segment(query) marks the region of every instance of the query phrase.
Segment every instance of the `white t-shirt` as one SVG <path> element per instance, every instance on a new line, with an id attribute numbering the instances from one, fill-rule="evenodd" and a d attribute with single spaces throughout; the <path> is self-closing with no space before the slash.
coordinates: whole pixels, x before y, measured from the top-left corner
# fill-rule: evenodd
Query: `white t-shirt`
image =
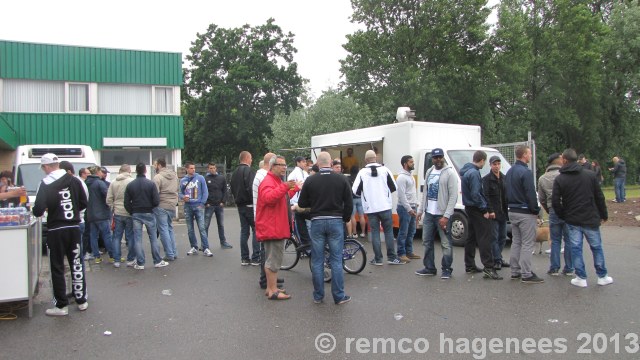
<path id="1" fill-rule="evenodd" d="M 434 168 L 429 175 L 427 181 L 428 186 L 427 199 L 427 213 L 434 215 L 442 215 L 445 213 L 439 210 L 437 204 L 438 195 L 439 189 L 439 180 L 442 170 L 443 169 L 437 170 Z"/>
<path id="2" fill-rule="evenodd" d="M 297 182 L 300 181 L 304 182 L 309 175 L 308 173 L 299 167 L 296 167 L 289 175 L 287 179 L 289 181 L 293 180 Z M 297 204 L 299 197 L 300 191 L 298 191 L 290 200 L 290 204 L 293 205 L 293 204 Z"/>

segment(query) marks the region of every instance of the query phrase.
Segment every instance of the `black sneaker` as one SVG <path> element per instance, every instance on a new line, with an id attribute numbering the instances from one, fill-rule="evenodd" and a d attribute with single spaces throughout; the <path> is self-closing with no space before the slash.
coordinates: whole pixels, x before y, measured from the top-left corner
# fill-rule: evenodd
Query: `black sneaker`
<path id="1" fill-rule="evenodd" d="M 485 268 L 483 271 L 483 278 L 485 278 L 495 280 L 502 280 L 503 278 L 498 274 L 494 268 Z"/>
<path id="2" fill-rule="evenodd" d="M 503 268 L 507 268 L 510 267 L 510 263 L 507 262 L 503 260 L 502 262 L 501 260 L 501 265 Z"/>
<path id="3" fill-rule="evenodd" d="M 538 277 L 535 273 L 532 272 L 530 277 L 525 278 L 521 278 L 521 282 L 526 283 L 534 284 L 537 283 L 543 283 L 544 281 L 543 279 Z"/>
<path id="4" fill-rule="evenodd" d="M 512 280 L 516 280 L 521 279 L 521 274 L 517 274 L 515 275 L 511 275 L 510 279 Z"/>
<path id="5" fill-rule="evenodd" d="M 494 265 L 494 269 L 497 270 L 501 270 L 502 268 L 502 263 L 500 262 L 496 262 Z"/>
<path id="6" fill-rule="evenodd" d="M 560 273 L 559 269 L 550 269 L 547 273 L 548 275 L 555 276 L 559 276 L 560 274 Z"/>
<path id="7" fill-rule="evenodd" d="M 474 267 L 467 267 L 465 270 L 466 273 L 479 273 L 483 272 L 483 270 L 476 266 L 472 266 Z"/>
<path id="8" fill-rule="evenodd" d="M 429 270 L 425 268 L 415 271 L 415 274 L 421 276 L 434 276 L 437 274 L 437 270 Z"/>
<path id="9" fill-rule="evenodd" d="M 226 241 L 221 243 L 221 248 L 224 249 L 231 249 L 234 247 L 228 243 L 229 242 L 226 242 Z"/>

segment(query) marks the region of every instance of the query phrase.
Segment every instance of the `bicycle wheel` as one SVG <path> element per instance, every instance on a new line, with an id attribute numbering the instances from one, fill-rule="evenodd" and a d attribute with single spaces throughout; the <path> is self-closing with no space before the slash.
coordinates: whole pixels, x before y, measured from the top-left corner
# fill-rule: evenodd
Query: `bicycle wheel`
<path id="1" fill-rule="evenodd" d="M 330 282 L 332 278 L 332 274 L 329 262 L 330 256 L 329 250 L 328 247 L 325 247 L 324 254 L 323 275 L 324 282 Z M 310 257 L 309 262 L 309 266 L 312 273 L 312 267 L 312 262 Z"/>
<path id="2" fill-rule="evenodd" d="M 293 236 L 286 240 L 284 246 L 283 259 L 282 263 L 280 267 L 281 270 L 289 270 L 296 266 L 298 262 L 300 257 L 300 253 L 296 250 L 297 246 L 297 240 Z"/>
<path id="3" fill-rule="evenodd" d="M 367 259 L 366 251 L 362 244 L 356 240 L 352 239 L 346 239 L 344 243 L 343 256 L 343 268 L 347 273 L 354 274 L 358 274 L 365 268 Z"/>

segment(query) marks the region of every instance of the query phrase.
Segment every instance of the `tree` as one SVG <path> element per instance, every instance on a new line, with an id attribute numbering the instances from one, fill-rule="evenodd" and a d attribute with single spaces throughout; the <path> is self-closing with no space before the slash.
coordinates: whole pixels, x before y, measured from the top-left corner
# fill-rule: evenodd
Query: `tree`
<path id="1" fill-rule="evenodd" d="M 350 53 L 341 63 L 341 71 L 345 77 L 344 87 L 348 95 L 365 104 L 375 111 L 393 109 L 402 106 L 409 106 L 416 111 L 418 118 L 434 121 L 483 124 L 490 114 L 486 97 L 485 80 L 486 72 L 484 66 L 489 59 L 491 50 L 487 41 L 488 26 L 485 22 L 490 12 L 484 0 L 449 0 L 437 1 L 415 0 L 352 0 L 353 13 L 352 21 L 362 24 L 366 28 L 348 36 L 348 42 L 343 47 Z"/>
<path id="2" fill-rule="evenodd" d="M 254 154 L 263 154 L 265 149 L 264 135 L 270 133 L 270 125 L 277 111 L 287 114 L 299 107 L 305 81 L 297 72 L 297 65 L 293 60 L 293 54 L 297 51 L 293 44 L 294 37 L 292 33 L 285 34 L 272 18 L 266 24 L 255 27 L 245 25 L 240 28 L 226 29 L 211 24 L 204 34 L 198 34 L 186 58 L 190 64 L 186 71 L 184 107 L 185 127 L 185 149 L 184 158 L 199 162 L 205 162 L 211 159 L 230 158 L 235 162 L 240 151 L 247 150 Z"/>
<path id="3" fill-rule="evenodd" d="M 301 148 L 310 147 L 311 136 L 361 128 L 382 124 L 385 120 L 374 116 L 366 105 L 359 105 L 352 99 L 332 89 L 328 89 L 310 107 L 297 110 L 290 114 L 278 113 L 271 126 L 272 135 L 266 139 L 269 150 L 274 151 L 281 149 Z M 309 151 L 303 150 L 296 153 L 298 155 L 308 155 Z"/>

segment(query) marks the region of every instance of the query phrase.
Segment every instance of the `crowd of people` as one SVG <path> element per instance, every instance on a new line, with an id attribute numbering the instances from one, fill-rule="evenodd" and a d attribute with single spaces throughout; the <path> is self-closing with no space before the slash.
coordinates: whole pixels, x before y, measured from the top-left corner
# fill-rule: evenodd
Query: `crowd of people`
<path id="1" fill-rule="evenodd" d="M 399 159 L 402 169 L 396 179 L 388 168 L 380 163 L 374 150 L 366 151 L 362 169 L 351 148 L 344 159 L 332 159 L 328 152 L 319 152 L 316 165 L 302 157 L 295 157 L 295 167 L 286 179 L 287 163 L 284 157 L 267 152 L 256 171 L 252 170 L 252 155 L 246 151 L 241 152 L 238 166 L 233 172 L 230 182 L 240 221 L 241 265 L 261 266 L 260 284 L 269 300 L 285 300 L 291 298 L 278 274 L 283 258 L 284 243 L 295 230 L 300 236 L 302 250 L 311 257 L 314 303 L 324 302 L 323 267 L 325 246 L 329 248 L 332 272 L 331 291 L 334 304 L 345 304 L 352 298 L 345 293 L 342 266 L 342 252 L 345 237 L 366 237 L 367 226 L 374 254 L 371 265 L 382 266 L 384 258 L 380 232 L 384 233 L 387 265 L 403 265 L 422 258 L 424 267 L 414 273 L 421 276 L 438 275 L 434 257 L 435 238 L 438 233 L 442 250 L 441 279 L 451 279 L 454 263 L 451 236 L 451 219 L 457 202 L 459 181 L 469 226 L 464 252 L 464 264 L 466 273 L 482 273 L 486 279 L 502 280 L 499 270 L 510 268 L 510 279 L 528 283 L 545 282 L 533 270 L 531 261 L 541 207 L 549 214 L 551 245 L 549 276 L 574 276 L 570 284 L 586 288 L 587 278 L 582 253 L 582 240 L 586 238 L 592 250 L 599 286 L 613 283 L 606 269 L 599 226 L 609 218 L 601 187 L 601 175 L 572 149 L 550 155 L 546 172 L 538 181 L 538 192 L 529 164 L 532 150 L 520 145 L 515 152 L 517 160 L 506 174 L 501 173 L 501 158 L 495 155 L 489 159 L 490 172 L 481 178 L 480 171 L 487 163 L 487 154 L 479 150 L 458 172 L 445 161 L 444 150 L 437 148 L 431 151 L 432 166 L 426 170 L 424 184 L 417 184 L 412 173 L 416 165 L 410 154 Z M 155 175 L 149 181 L 145 163 L 136 164 L 134 178 L 130 164 L 123 164 L 113 183 L 106 180 L 108 170 L 98 166 L 80 169 L 77 177 L 71 163 L 59 160 L 55 154 L 45 154 L 40 161 L 46 175 L 39 187 L 33 211 L 37 217 L 48 211 L 48 241 L 56 306 L 45 313 L 52 316 L 67 315 L 69 302 L 64 293 L 64 256 L 72 267 L 74 296 L 80 310 L 87 310 L 84 261 L 102 262 L 101 239 L 109 263 L 118 269 L 122 262 L 136 270 L 144 270 L 146 261 L 142 239 L 143 225 L 148 232 L 154 268 L 164 268 L 179 257 L 172 223 L 179 198 L 183 201 L 189 241 L 188 256 L 213 256 L 208 237 L 210 223 L 215 213 L 221 249 L 231 249 L 224 232 L 224 200 L 227 189 L 225 177 L 219 174 L 215 163 L 209 163 L 207 176 L 197 174 L 193 162 L 184 163 L 186 174 L 181 180 L 162 158 L 154 162 Z M 422 222 L 423 257 L 414 253 L 413 241 L 418 220 Z M 397 193 L 398 235 L 394 244 L 392 212 L 393 192 Z M 508 261 L 503 256 L 508 220 L 511 224 L 513 240 Z M 624 171 L 624 160 L 614 158 L 615 168 L 609 169 L 617 176 Z M 565 244 L 564 265 L 561 271 L 560 257 L 563 240 Z M 121 250 L 123 235 L 128 249 L 125 259 Z M 619 194 L 616 186 L 616 201 L 624 202 L 624 191 Z M 479 251 L 482 268 L 475 263 L 476 247 Z M 423 186 L 422 198 L 418 198 L 418 186 Z"/>

